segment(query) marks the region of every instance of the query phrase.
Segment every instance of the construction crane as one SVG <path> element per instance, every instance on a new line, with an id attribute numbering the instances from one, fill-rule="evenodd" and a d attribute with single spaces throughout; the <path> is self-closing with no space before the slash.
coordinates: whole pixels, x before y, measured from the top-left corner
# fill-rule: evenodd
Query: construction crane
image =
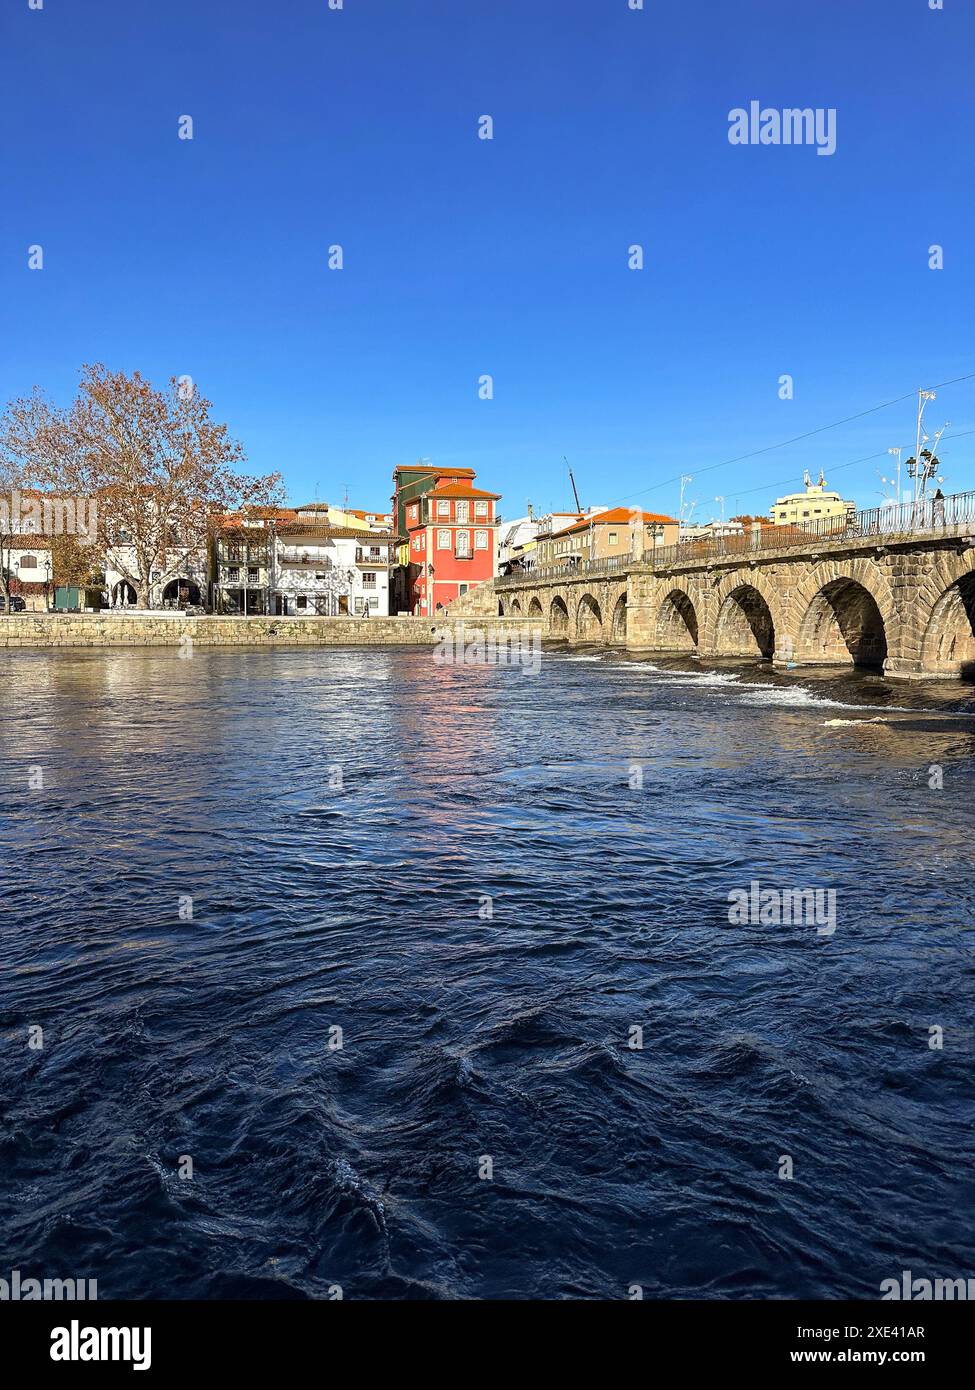
<path id="1" fill-rule="evenodd" d="M 568 464 L 567 458 L 563 455 L 563 460 L 566 464 L 574 496 L 576 507 L 576 511 L 581 514 L 582 510 L 576 486 L 572 469 Z"/>

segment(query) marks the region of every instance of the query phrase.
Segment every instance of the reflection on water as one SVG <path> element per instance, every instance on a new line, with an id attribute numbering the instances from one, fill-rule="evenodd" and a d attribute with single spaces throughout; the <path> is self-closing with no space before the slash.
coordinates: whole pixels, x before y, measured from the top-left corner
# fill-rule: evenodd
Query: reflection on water
<path id="1" fill-rule="evenodd" d="M 191 661 L 166 651 L 8 652 L 3 656 L 0 1052 L 1 1268 L 97 1277 L 102 1297 L 321 1296 L 336 1282 L 352 1297 L 624 1297 L 635 1282 L 650 1296 L 875 1297 L 881 1280 L 899 1273 L 971 1274 L 972 936 L 971 812 L 975 703 L 967 686 L 895 684 L 847 673 L 547 653 L 537 679 L 509 669 L 437 667 L 426 650 L 199 650 Z M 752 881 L 837 889 L 838 931 L 827 941 L 804 927 L 729 926 L 728 892 Z M 26 1048 L 27 1026 L 45 1028 L 43 1052 Z M 777 1179 L 780 1155 L 793 1156 L 795 1180 Z M 182 1154 L 194 1157 L 192 1183 L 176 1174 Z M 945 1028 L 943 1051 L 928 1048 L 931 1025 Z M 477 1178 L 481 1155 L 494 1159 L 493 1181 Z M 644 1028 L 643 1051 L 626 1046 L 632 1025 Z M 333 1025 L 345 1031 L 342 1050 L 328 1048 Z"/>

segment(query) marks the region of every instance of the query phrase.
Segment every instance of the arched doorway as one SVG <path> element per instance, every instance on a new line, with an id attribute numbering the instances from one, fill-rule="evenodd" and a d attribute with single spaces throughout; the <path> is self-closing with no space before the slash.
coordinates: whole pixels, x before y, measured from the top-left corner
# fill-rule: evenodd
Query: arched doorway
<path id="1" fill-rule="evenodd" d="M 112 587 L 111 604 L 113 608 L 132 606 L 137 606 L 137 597 L 135 589 L 128 581 L 120 580 Z"/>
<path id="2" fill-rule="evenodd" d="M 798 646 L 801 660 L 828 664 L 849 662 L 868 669 L 883 670 L 887 655 L 887 641 L 884 621 L 875 598 L 863 585 L 852 579 L 840 578 L 825 584 L 812 599 L 801 626 Z"/>
<path id="3" fill-rule="evenodd" d="M 180 576 L 168 582 L 162 590 L 162 601 L 164 606 L 181 608 L 187 605 L 201 605 L 201 594 L 200 587 L 196 582 Z"/>
<path id="4" fill-rule="evenodd" d="M 775 635 L 772 614 L 765 599 L 757 589 L 750 585 L 741 585 L 727 596 L 719 612 L 716 635 L 716 652 L 722 655 L 750 657 L 757 655 L 764 659 L 771 659 L 775 649 Z"/>

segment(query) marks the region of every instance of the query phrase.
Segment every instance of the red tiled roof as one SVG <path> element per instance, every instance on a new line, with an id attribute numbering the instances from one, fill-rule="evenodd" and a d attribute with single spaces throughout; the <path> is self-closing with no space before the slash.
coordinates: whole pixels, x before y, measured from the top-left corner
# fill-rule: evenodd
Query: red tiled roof
<path id="1" fill-rule="evenodd" d="M 595 513 L 553 533 L 552 535 L 563 536 L 573 532 L 584 531 L 592 525 L 627 525 L 639 520 L 645 525 L 662 524 L 679 525 L 677 519 L 665 515 L 633 510 L 623 507 L 619 507 L 603 512 Z"/>
<path id="2" fill-rule="evenodd" d="M 501 495 L 479 489 L 469 485 L 458 482 L 447 482 L 441 481 L 436 484 L 433 493 L 439 498 L 447 497 L 456 498 L 475 498 L 499 500 Z"/>

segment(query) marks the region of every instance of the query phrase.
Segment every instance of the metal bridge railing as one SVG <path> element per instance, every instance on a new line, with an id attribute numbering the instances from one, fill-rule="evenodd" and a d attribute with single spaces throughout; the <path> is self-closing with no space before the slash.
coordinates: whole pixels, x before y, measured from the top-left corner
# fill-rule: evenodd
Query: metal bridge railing
<path id="1" fill-rule="evenodd" d="M 899 504 L 893 502 L 841 516 L 785 525 L 746 525 L 743 533 L 648 550 L 640 562 L 627 554 L 601 560 L 581 561 L 577 566 L 548 565 L 519 574 L 499 578 L 496 582 L 505 587 L 525 586 L 554 579 L 626 572 L 638 562 L 662 569 L 692 561 L 713 560 L 797 546 L 875 538 L 902 540 L 921 535 L 961 535 L 975 532 L 975 490 L 944 497 Z"/>

